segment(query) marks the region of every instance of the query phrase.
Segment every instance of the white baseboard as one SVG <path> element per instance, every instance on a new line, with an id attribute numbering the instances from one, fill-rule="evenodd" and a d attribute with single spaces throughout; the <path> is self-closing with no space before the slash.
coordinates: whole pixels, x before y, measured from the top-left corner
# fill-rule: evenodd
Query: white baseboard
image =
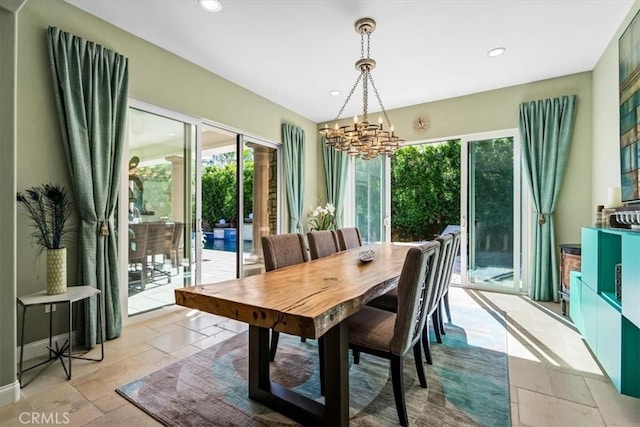
<path id="1" fill-rule="evenodd" d="M 48 349 L 49 341 L 49 337 L 41 340 L 26 344 L 24 347 L 24 352 L 23 361 L 27 361 L 39 357 L 47 357 L 49 353 Z M 52 343 L 54 350 L 56 347 L 56 343 L 58 343 L 58 349 L 68 340 L 68 333 L 65 333 L 52 337 Z M 71 335 L 74 348 L 77 343 L 77 334 L 74 330 Z M 16 361 L 19 362 L 20 358 L 20 347 L 17 347 L 16 352 Z"/>
<path id="2" fill-rule="evenodd" d="M 0 407 L 16 402 L 20 399 L 20 385 L 17 380 L 12 383 L 0 387 Z"/>

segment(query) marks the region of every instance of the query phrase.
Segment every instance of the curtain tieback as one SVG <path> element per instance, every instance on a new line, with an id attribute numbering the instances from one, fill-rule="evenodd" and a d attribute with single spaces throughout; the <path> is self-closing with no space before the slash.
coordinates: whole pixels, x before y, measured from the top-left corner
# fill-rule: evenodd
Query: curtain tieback
<path id="1" fill-rule="evenodd" d="M 107 224 L 108 220 L 102 220 L 94 219 L 82 218 L 82 220 L 91 223 L 99 223 L 100 227 L 100 235 L 103 236 L 107 236 L 110 234 L 109 231 L 108 226 Z"/>
<path id="2" fill-rule="evenodd" d="M 545 216 L 549 216 L 554 212 L 537 212 L 538 216 L 538 224 L 541 225 L 545 224 L 546 222 Z"/>

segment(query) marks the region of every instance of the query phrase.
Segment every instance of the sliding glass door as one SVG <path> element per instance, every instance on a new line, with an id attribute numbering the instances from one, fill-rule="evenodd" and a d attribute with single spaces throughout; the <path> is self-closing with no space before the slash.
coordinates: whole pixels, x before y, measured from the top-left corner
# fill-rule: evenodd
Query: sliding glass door
<path id="1" fill-rule="evenodd" d="M 522 284 L 521 280 L 522 240 L 524 235 L 521 231 L 521 215 L 522 211 L 519 146 L 515 132 L 504 133 L 462 138 L 462 238 L 461 249 L 462 284 L 466 286 L 506 291 L 520 292 Z"/>
<path id="2" fill-rule="evenodd" d="M 129 316 L 145 312 L 174 303 L 174 288 L 206 283 L 216 283 L 264 271 L 260 239 L 263 235 L 276 234 L 279 230 L 279 195 L 280 153 L 277 145 L 223 126 L 210 123 L 130 99 L 127 164 L 124 168 L 120 198 L 127 201 L 121 204 L 119 217 L 120 235 L 127 239 L 120 244 L 122 259 L 126 259 L 126 272 L 122 271 L 122 304 Z"/>
<path id="3" fill-rule="evenodd" d="M 127 238 L 128 265 L 127 276 L 128 314 L 133 315 L 174 303 L 173 289 L 192 284 L 191 268 L 193 261 L 190 242 L 192 217 L 190 203 L 193 193 L 193 171 L 191 167 L 195 145 L 195 125 L 186 121 L 132 107 L 129 111 L 129 135 L 126 190 L 127 198 L 127 228 L 121 227 L 120 235 Z"/>

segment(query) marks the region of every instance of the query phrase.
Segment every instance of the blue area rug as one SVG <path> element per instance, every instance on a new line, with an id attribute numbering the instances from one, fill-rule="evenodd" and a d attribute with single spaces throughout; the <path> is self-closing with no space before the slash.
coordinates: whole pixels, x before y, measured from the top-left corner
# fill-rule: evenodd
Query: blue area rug
<path id="1" fill-rule="evenodd" d="M 497 427 L 510 425 L 510 406 L 504 314 L 480 307 L 466 290 L 451 288 L 450 295 L 453 321 L 446 325 L 447 332 L 441 345 L 432 340 L 433 365 L 425 365 L 429 387 L 425 390 L 419 386 L 412 357 L 407 357 L 404 372 L 405 390 L 410 426 L 448 426 L 475 425 Z M 293 421 L 247 397 L 248 335 L 243 333 L 117 389 L 118 393 L 167 426 L 227 426 L 296 425 Z M 399 425 L 394 401 L 388 361 L 362 353 L 360 365 L 350 365 L 350 425 L 360 426 Z M 281 334 L 276 361 L 271 366 L 272 380 L 314 399 L 321 400 L 318 378 L 316 341 L 301 342 L 299 338 Z"/>

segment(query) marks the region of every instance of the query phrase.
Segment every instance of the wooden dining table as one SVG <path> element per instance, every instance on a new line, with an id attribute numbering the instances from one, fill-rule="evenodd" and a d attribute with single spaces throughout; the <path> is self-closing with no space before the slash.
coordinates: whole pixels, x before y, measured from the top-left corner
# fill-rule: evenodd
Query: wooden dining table
<path id="1" fill-rule="evenodd" d="M 371 245 L 376 254 L 373 261 L 361 262 L 358 255 L 362 248 L 339 252 L 330 256 L 252 276 L 217 283 L 175 289 L 176 304 L 226 317 L 249 324 L 249 366 L 248 391 L 249 397 L 305 425 L 349 425 L 348 317 L 360 310 L 367 302 L 395 287 L 410 246 L 390 243 Z M 270 380 L 269 329 L 314 340 L 324 336 L 324 354 L 320 355 L 324 363 L 324 404 L 301 395 Z"/>

